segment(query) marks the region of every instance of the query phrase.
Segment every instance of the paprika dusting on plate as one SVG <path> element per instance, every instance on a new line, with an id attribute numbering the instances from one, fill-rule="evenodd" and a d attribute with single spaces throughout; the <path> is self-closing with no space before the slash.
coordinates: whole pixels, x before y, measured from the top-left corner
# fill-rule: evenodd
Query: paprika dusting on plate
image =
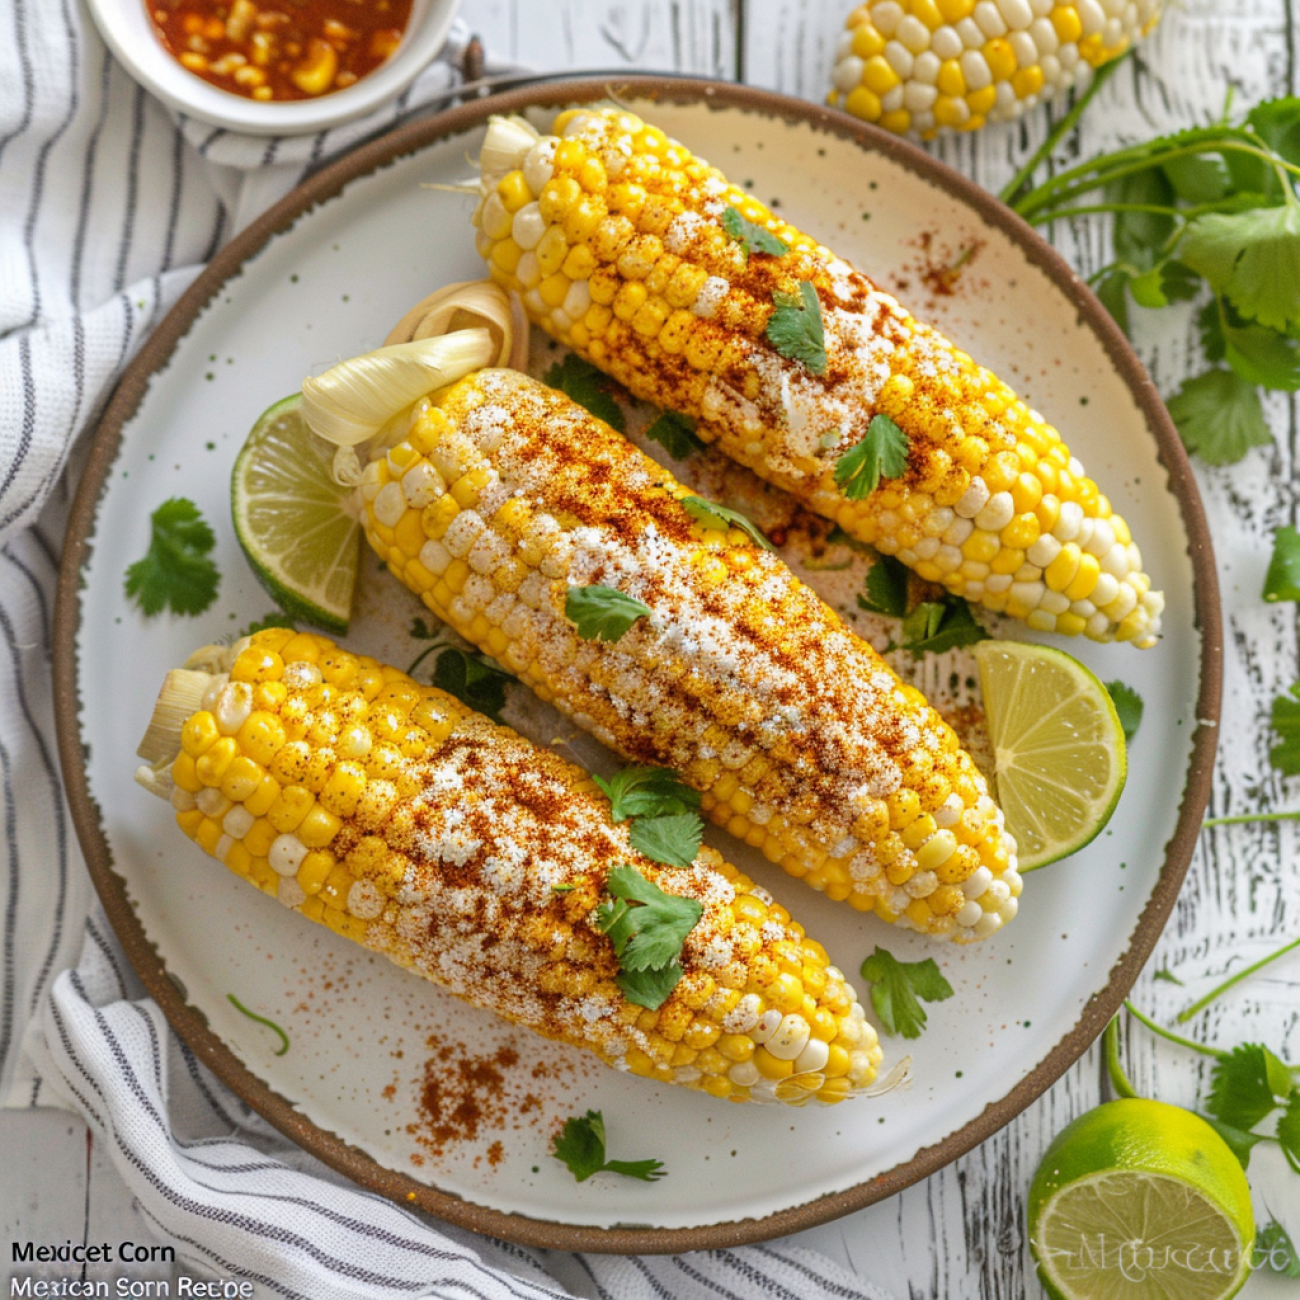
<path id="1" fill-rule="evenodd" d="M 189 71 L 224 91 L 261 101 L 289 101 L 313 98 L 348 87 L 380 66 L 398 49 L 411 14 L 412 0 L 179 0 L 145 0 L 156 32 L 164 47 Z"/>

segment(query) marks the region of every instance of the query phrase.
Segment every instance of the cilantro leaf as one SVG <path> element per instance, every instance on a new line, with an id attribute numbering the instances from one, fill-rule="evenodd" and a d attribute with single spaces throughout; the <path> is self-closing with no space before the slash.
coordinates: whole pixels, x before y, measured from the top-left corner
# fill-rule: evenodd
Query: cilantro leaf
<path id="1" fill-rule="evenodd" d="M 967 602 L 959 597 L 945 595 L 941 602 L 923 602 L 910 612 L 903 621 L 901 648 L 909 650 L 916 659 L 927 653 L 938 653 L 975 644 L 987 638 L 988 634 L 975 619 Z"/>
<path id="2" fill-rule="evenodd" d="M 628 1001 L 651 1010 L 656 1010 L 665 1002 L 681 979 L 684 973 L 678 964 L 674 963 L 662 967 L 633 971 L 625 970 L 616 975 L 615 982 Z"/>
<path id="3" fill-rule="evenodd" d="M 682 497 L 680 503 L 697 522 L 707 529 L 724 530 L 734 527 L 744 531 L 755 543 L 768 550 L 774 549 L 771 543 L 752 521 L 739 512 L 697 496 Z"/>
<path id="4" fill-rule="evenodd" d="M 1131 742 L 1139 727 L 1143 716 L 1144 704 L 1142 697 L 1134 690 L 1121 681 L 1115 680 L 1104 684 L 1110 695 L 1120 722 L 1126 742 Z"/>
<path id="5" fill-rule="evenodd" d="M 620 433 L 626 432 L 626 420 L 622 409 L 610 392 L 610 380 L 592 364 L 571 352 L 560 362 L 552 364 L 544 376 L 544 383 L 563 392 L 598 418 Z"/>
<path id="6" fill-rule="evenodd" d="M 1168 410 L 1188 451 L 1198 455 L 1209 465 L 1222 466 L 1239 462 L 1252 447 L 1272 445 L 1273 439 L 1266 424 L 1256 387 L 1230 370 L 1214 368 L 1185 382 L 1167 404 Z"/>
<path id="7" fill-rule="evenodd" d="M 774 296 L 775 309 L 766 330 L 766 336 L 778 353 L 785 357 L 802 363 L 813 373 L 819 375 L 825 372 L 827 364 L 823 324 L 819 300 L 814 286 L 807 281 L 799 284 L 799 299 L 789 294 L 779 293 Z"/>
<path id="8" fill-rule="evenodd" d="M 611 801 L 611 818 L 617 823 L 634 817 L 671 815 L 694 811 L 700 807 L 701 795 L 683 783 L 677 773 L 667 769 L 641 766 L 623 768 L 608 780 L 597 775 L 592 778 Z"/>
<path id="9" fill-rule="evenodd" d="M 684 941 L 701 917 L 703 908 L 697 900 L 666 894 L 633 867 L 621 863 L 610 872 L 606 888 L 612 899 L 596 909 L 594 927 L 610 937 L 622 969 L 616 981 L 630 1001 L 655 1011 L 669 996 L 682 974 L 678 960 Z"/>
<path id="10" fill-rule="evenodd" d="M 154 616 L 165 608 L 182 615 L 196 615 L 207 609 L 216 599 L 220 576 L 217 566 L 208 556 L 215 545 L 215 535 L 194 504 L 186 498 L 174 497 L 164 502 L 151 514 L 149 547 L 145 557 L 129 566 L 125 575 L 125 594 L 137 603 L 145 616 Z"/>
<path id="11" fill-rule="evenodd" d="M 1208 213 L 1192 220 L 1179 244 L 1179 258 L 1204 277 L 1247 318 L 1287 334 L 1300 330 L 1300 205 L 1290 202 L 1274 207 L 1256 208 L 1234 213 Z"/>
<path id="12" fill-rule="evenodd" d="M 1139 273 L 1149 270 L 1156 265 L 1175 227 L 1174 217 L 1169 214 L 1126 210 L 1113 213 L 1113 245 L 1117 259 Z M 1169 207 L 1175 202 L 1173 186 L 1160 168 L 1153 165 L 1142 171 L 1131 173 L 1105 186 L 1105 198 L 1108 203 Z"/>
<path id="13" fill-rule="evenodd" d="M 1252 107 L 1245 121 L 1265 142 L 1270 148 L 1288 162 L 1295 164 L 1300 163 L 1300 98 L 1293 96 L 1285 96 L 1264 101 Z"/>
<path id="14" fill-rule="evenodd" d="M 859 594 L 856 599 L 859 607 L 869 612 L 900 618 L 906 614 L 909 585 L 909 570 L 895 557 L 881 554 L 868 572 L 865 581 L 865 595 Z"/>
<path id="15" fill-rule="evenodd" d="M 1291 1092 L 1286 1108 L 1277 1125 L 1276 1134 L 1279 1143 L 1292 1166 L 1300 1173 L 1300 1087 Z"/>
<path id="16" fill-rule="evenodd" d="M 594 639 L 618 642 L 639 619 L 653 615 L 651 609 L 639 600 L 606 586 L 594 584 L 583 587 L 569 587 L 566 597 L 565 615 L 577 628 L 579 636 L 588 640 Z"/>
<path id="17" fill-rule="evenodd" d="M 606 1137 L 602 1111 L 588 1110 L 585 1116 L 572 1117 L 567 1120 L 561 1133 L 554 1138 L 552 1156 L 568 1166 L 578 1182 L 584 1182 L 595 1173 L 612 1172 L 646 1181 L 654 1181 L 667 1174 L 660 1160 L 622 1161 L 606 1160 Z"/>
<path id="18" fill-rule="evenodd" d="M 1200 1115 L 1204 1120 L 1215 1130 L 1228 1146 L 1241 1165 L 1243 1170 L 1248 1168 L 1253 1149 L 1264 1137 L 1227 1124 L 1209 1115 Z"/>
<path id="19" fill-rule="evenodd" d="M 1230 366 L 1242 379 L 1270 390 L 1295 391 L 1300 388 L 1300 346 L 1297 342 L 1263 326 L 1247 324 L 1239 327 L 1229 326 L 1224 332 L 1224 356 Z"/>
<path id="20" fill-rule="evenodd" d="M 1130 327 L 1128 308 L 1127 286 L 1131 278 L 1128 270 L 1116 264 L 1105 270 L 1091 285 L 1094 293 L 1123 332 L 1128 336 Z"/>
<path id="21" fill-rule="evenodd" d="M 498 724 L 502 722 L 500 714 L 506 703 L 506 687 L 516 679 L 479 653 L 448 646 L 435 658 L 431 684 L 445 691 L 476 711 L 482 713 Z"/>
<path id="22" fill-rule="evenodd" d="M 1183 982 L 1177 977 L 1166 967 L 1154 972 L 1153 978 L 1165 982 L 1171 983 L 1180 987 L 1184 986 Z"/>
<path id="23" fill-rule="evenodd" d="M 1291 1094 L 1292 1083 L 1288 1067 L 1266 1048 L 1257 1044 L 1242 1044 L 1216 1061 L 1212 1073 L 1210 1093 L 1206 1103 L 1207 1109 L 1214 1117 L 1231 1126 L 1249 1131 Z"/>
<path id="24" fill-rule="evenodd" d="M 671 866 L 686 867 L 691 865 L 699 851 L 702 840 L 703 822 L 695 811 L 667 815 L 640 817 L 633 821 L 629 830 L 629 840 L 637 851 L 657 862 Z"/>
<path id="25" fill-rule="evenodd" d="M 1273 547 L 1262 594 L 1265 602 L 1300 601 L 1300 535 L 1294 527 L 1287 525 L 1275 530 Z"/>
<path id="26" fill-rule="evenodd" d="M 765 228 L 747 220 L 736 208 L 730 206 L 723 210 L 721 221 L 725 232 L 741 244 L 747 257 L 752 253 L 760 253 L 781 257 L 790 251 L 788 245 Z"/>
<path id="27" fill-rule="evenodd" d="M 1262 1267 L 1288 1278 L 1300 1278 L 1300 1254 L 1282 1225 L 1275 1221 L 1271 1220 L 1257 1231 L 1254 1254 L 1256 1268 Z"/>
<path id="28" fill-rule="evenodd" d="M 269 628 L 283 628 L 293 630 L 297 630 L 297 620 L 287 614 L 276 612 L 272 612 L 265 615 L 261 619 L 250 622 L 234 639 L 238 640 Z"/>
<path id="29" fill-rule="evenodd" d="M 1196 297 L 1201 279 L 1184 264 L 1176 260 L 1166 260 L 1130 280 L 1129 285 L 1134 301 L 1143 307 L 1151 309 L 1160 308 L 1179 301 L 1188 301 Z"/>
<path id="30" fill-rule="evenodd" d="M 423 618 L 414 617 L 407 634 L 413 640 L 434 640 L 440 633 L 426 623 Z"/>
<path id="31" fill-rule="evenodd" d="M 901 962 L 886 950 L 877 946 L 861 967 L 862 977 L 871 983 L 871 999 L 885 1032 L 913 1039 L 919 1037 L 926 1024 L 927 1015 L 920 1001 L 937 1002 L 950 998 L 954 992 L 931 957 L 919 962 Z"/>
<path id="32" fill-rule="evenodd" d="M 645 431 L 645 437 L 662 445 L 674 460 L 684 460 L 703 448 L 704 444 L 695 434 L 696 423 L 693 418 L 665 409 Z"/>
<path id="33" fill-rule="evenodd" d="M 1161 164 L 1161 170 L 1178 198 L 1191 204 L 1213 203 L 1224 197 L 1231 190 L 1232 180 L 1222 156 L 1208 153 L 1197 153 L 1173 157 Z"/>
<path id="34" fill-rule="evenodd" d="M 1289 694 L 1285 693 L 1275 698 L 1272 708 L 1271 723 L 1272 729 L 1278 734 L 1280 742 L 1270 750 L 1270 761 L 1274 769 L 1287 776 L 1300 774 L 1300 683 L 1290 688 Z"/>
<path id="35" fill-rule="evenodd" d="M 870 422 L 866 434 L 858 443 L 839 457 L 833 475 L 835 483 L 840 486 L 846 499 L 855 501 L 863 499 L 875 491 L 882 479 L 897 478 L 907 470 L 909 443 L 906 435 L 888 415 L 876 414 Z"/>

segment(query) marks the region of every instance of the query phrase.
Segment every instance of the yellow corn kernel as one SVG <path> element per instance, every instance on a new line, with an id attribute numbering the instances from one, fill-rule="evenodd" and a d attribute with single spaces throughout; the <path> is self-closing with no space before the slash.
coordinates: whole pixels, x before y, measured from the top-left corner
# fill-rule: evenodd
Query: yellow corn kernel
<path id="1" fill-rule="evenodd" d="M 213 715 L 205 710 L 194 713 L 184 724 L 181 735 L 181 747 L 184 754 L 194 759 L 201 757 L 221 736 Z"/>
<path id="2" fill-rule="evenodd" d="M 880 96 L 884 95 L 895 86 L 900 84 L 900 78 L 883 56 L 873 56 L 865 61 L 862 76 L 862 84 L 869 90 Z"/>

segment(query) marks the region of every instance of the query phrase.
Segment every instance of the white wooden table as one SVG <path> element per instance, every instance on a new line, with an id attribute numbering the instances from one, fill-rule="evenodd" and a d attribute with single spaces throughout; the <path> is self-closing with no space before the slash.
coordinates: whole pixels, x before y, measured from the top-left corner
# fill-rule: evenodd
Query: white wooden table
<path id="1" fill-rule="evenodd" d="M 938 1174 L 886 1202 L 800 1236 L 801 1242 L 822 1250 L 900 1297 L 995 1300 L 1041 1295 L 1027 1250 L 1024 1206 L 1027 1187 L 1045 1146 L 1061 1127 L 1104 1099 L 1099 1056 L 1095 1048 L 1008 1128 Z M 463 14 L 494 56 L 547 70 L 662 69 L 747 82 L 820 102 L 825 92 L 832 49 L 852 0 L 464 0 Z M 1283 783 L 1268 768 L 1267 715 L 1272 698 L 1300 677 L 1295 606 L 1266 607 L 1259 598 L 1273 527 L 1296 521 L 1297 404 L 1277 395 L 1265 406 L 1278 446 L 1227 470 L 1197 470 L 1219 559 L 1226 617 L 1224 727 L 1212 812 L 1225 814 L 1262 806 L 1300 806 L 1300 781 Z M 1081 156 L 1218 116 L 1230 84 L 1240 105 L 1299 90 L 1290 0 L 1184 0 L 1088 110 L 1076 148 Z M 1300 927 L 1300 873 L 1296 873 L 1297 824 L 1234 827 L 1205 833 L 1172 920 L 1133 996 L 1166 1023 L 1224 967 L 1263 955 Z M 9 1240 L 156 1240 L 79 1118 L 48 1112 L 0 1112 L 0 1236 Z M 1300 1058 L 1300 953 L 1235 992 L 1203 1019 L 1208 1042 L 1264 1041 L 1294 1061 Z M 1042 139 L 1050 117 L 1041 109 L 1018 125 L 942 142 L 935 152 L 994 191 Z M 1128 1037 L 1127 1061 L 1139 1092 L 1188 1105 L 1204 1094 L 1208 1074 L 1192 1056 L 1139 1030 Z M 1139 351 L 1166 396 L 1199 364 L 1189 315 L 1135 311 Z M 1257 1148 L 1250 1168 L 1260 1214 L 1277 1216 L 1300 1243 L 1300 1184 L 1268 1147 Z M 1107 254 L 1096 221 L 1054 231 L 1056 244 L 1085 275 Z M 1297 1294 L 1297 1283 L 1257 1273 L 1242 1294 L 1250 1300 Z M 1189 988 L 1152 980 L 1152 972 L 1169 966 Z M 140 1266 L 133 1276 L 167 1277 L 170 1269 Z"/>

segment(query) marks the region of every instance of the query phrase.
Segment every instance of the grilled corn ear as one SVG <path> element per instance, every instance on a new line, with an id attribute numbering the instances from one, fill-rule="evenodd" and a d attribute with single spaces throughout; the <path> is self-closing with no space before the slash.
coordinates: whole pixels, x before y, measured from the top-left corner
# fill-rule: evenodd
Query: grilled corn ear
<path id="1" fill-rule="evenodd" d="M 695 419 L 698 435 L 861 539 L 958 595 L 1044 631 L 1151 646 L 1157 638 L 1164 599 L 1151 585 L 1127 525 L 1049 424 L 1002 381 L 910 314 L 863 275 L 658 130 L 619 108 L 563 112 L 542 138 L 522 119 L 493 119 L 482 155 L 482 199 L 476 211 L 477 245 L 495 281 L 520 295 L 531 319 L 645 400 Z M 906 467 L 858 497 L 835 471 L 883 414 L 907 437 Z M 778 309 L 805 335 L 802 357 L 769 336 Z"/>
<path id="2" fill-rule="evenodd" d="M 657 464 L 569 398 L 514 370 L 487 370 L 471 375 L 416 405 L 406 437 L 370 462 L 361 477 L 359 515 L 367 537 L 393 573 L 437 615 L 606 744 L 634 762 L 673 768 L 702 795 L 706 815 L 820 891 L 911 929 L 964 941 L 986 937 L 1015 915 L 1020 885 L 1014 846 L 983 778 L 949 726 L 775 556 L 717 516 Z M 616 640 L 586 638 L 567 614 L 574 592 L 591 587 L 613 588 L 649 611 Z"/>
<path id="3" fill-rule="evenodd" d="M 169 793 L 180 829 L 234 872 L 289 907 L 463 997 L 550 1038 L 587 1049 L 621 1070 L 737 1101 L 837 1102 L 868 1088 L 881 1056 L 875 1033 L 843 976 L 784 908 L 708 847 L 686 868 L 665 868 L 632 849 L 626 828 L 611 822 L 609 803 L 585 773 L 467 709 L 451 696 L 313 635 L 272 628 L 240 641 L 206 672 L 174 672 L 165 688 L 139 777 L 154 793 Z M 612 868 L 626 863 L 666 893 L 698 901 L 703 911 L 680 948 L 681 979 L 656 1011 L 629 1001 L 617 982 L 620 962 L 597 911 Z"/>

